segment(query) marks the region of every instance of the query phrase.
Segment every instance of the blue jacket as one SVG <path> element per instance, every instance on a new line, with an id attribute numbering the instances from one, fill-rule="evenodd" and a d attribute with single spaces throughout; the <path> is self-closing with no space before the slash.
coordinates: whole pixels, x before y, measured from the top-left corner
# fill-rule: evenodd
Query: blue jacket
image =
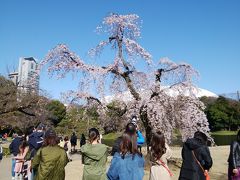
<path id="1" fill-rule="evenodd" d="M 23 138 L 21 137 L 17 137 L 15 138 L 14 138 L 9 147 L 10 151 L 10 153 L 14 155 L 14 157 L 15 155 L 16 157 L 19 152 L 19 147 L 21 144 L 23 140 Z"/>
<path id="2" fill-rule="evenodd" d="M 113 157 L 110 167 L 107 173 L 107 176 L 108 180 L 142 180 L 144 175 L 144 158 L 137 154 L 133 157 L 133 155 L 131 154 L 126 154 L 124 160 L 122 157 L 118 152 L 116 152 Z"/>
<path id="3" fill-rule="evenodd" d="M 30 136 L 29 134 L 29 139 L 28 141 L 30 153 L 30 159 L 34 157 L 38 149 L 42 146 L 44 133 L 42 132 L 33 132 Z"/>
<path id="4" fill-rule="evenodd" d="M 145 140 L 141 132 L 138 130 L 137 133 L 137 144 L 140 145 L 144 144 Z"/>

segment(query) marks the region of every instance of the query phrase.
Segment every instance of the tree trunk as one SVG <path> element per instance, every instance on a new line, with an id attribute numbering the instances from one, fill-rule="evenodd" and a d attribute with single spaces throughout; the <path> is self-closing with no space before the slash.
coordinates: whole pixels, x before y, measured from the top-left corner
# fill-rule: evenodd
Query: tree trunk
<path id="1" fill-rule="evenodd" d="M 143 123 L 145 129 L 146 135 L 147 152 L 149 155 L 150 149 L 149 149 L 151 138 L 152 132 L 152 128 L 150 127 L 149 122 L 147 116 L 147 112 L 143 110 L 144 106 L 143 105 L 140 109 L 140 118 Z"/>

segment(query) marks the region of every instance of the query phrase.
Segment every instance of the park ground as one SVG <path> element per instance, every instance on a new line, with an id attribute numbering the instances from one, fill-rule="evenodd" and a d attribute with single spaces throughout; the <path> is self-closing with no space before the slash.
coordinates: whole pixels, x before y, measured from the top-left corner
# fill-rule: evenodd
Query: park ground
<path id="1" fill-rule="evenodd" d="M 228 165 L 227 160 L 229 152 L 229 146 L 216 146 L 214 147 L 210 147 L 211 157 L 212 155 L 213 161 L 213 166 L 210 172 L 210 174 L 211 180 L 227 180 L 227 169 Z M 82 178 L 83 166 L 81 163 L 81 155 L 79 154 L 73 154 L 72 157 L 73 161 L 68 163 L 66 167 L 66 180 L 81 180 Z M 9 180 L 11 176 L 11 157 L 6 157 L 8 158 L 4 158 L 0 164 L 0 180 Z M 179 172 L 179 165 L 181 164 L 175 163 L 171 164 L 169 164 L 169 168 L 170 168 L 174 175 L 172 179 L 175 180 L 179 179 L 178 178 Z M 172 159 L 180 159 L 181 157 L 181 147 L 171 147 L 171 148 L 173 152 Z M 149 172 L 146 167 L 145 173 L 144 180 L 148 180 L 149 178 Z M 108 168 L 109 166 L 111 161 L 111 157 L 109 157 L 108 160 Z"/>

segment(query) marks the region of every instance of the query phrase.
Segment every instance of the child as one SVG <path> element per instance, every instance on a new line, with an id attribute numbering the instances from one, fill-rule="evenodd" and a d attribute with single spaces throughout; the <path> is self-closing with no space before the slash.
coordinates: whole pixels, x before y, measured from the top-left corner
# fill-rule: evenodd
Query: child
<path id="1" fill-rule="evenodd" d="M 22 180 L 25 175 L 23 175 L 27 173 L 23 171 L 23 168 L 25 160 L 24 159 L 27 153 L 29 148 L 28 147 L 26 143 L 27 142 L 22 142 L 22 143 L 19 147 L 19 152 L 15 158 L 16 160 L 15 169 L 14 167 L 15 176 L 15 180 L 19 179 Z"/>

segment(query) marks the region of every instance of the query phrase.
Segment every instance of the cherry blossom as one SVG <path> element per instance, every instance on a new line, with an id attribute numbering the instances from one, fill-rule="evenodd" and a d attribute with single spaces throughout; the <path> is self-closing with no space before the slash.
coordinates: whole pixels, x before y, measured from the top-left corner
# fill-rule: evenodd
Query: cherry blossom
<path id="1" fill-rule="evenodd" d="M 208 121 L 203 111 L 204 107 L 200 100 L 194 96 L 191 92 L 196 87 L 193 82 L 193 78 L 198 77 L 198 72 L 190 65 L 186 63 L 176 63 L 167 58 L 161 58 L 158 64 L 154 64 L 151 54 L 147 51 L 137 42 L 140 37 L 140 30 L 142 22 L 139 20 L 139 16 L 135 14 L 124 15 L 112 14 L 104 18 L 102 24 L 96 28 L 98 32 L 107 34 L 108 39 L 102 41 L 94 48 L 89 51 L 89 54 L 93 56 L 99 56 L 108 45 L 116 51 L 116 55 L 113 59 L 112 64 L 105 64 L 101 62 L 96 65 L 88 64 L 63 44 L 58 45 L 50 51 L 41 63 L 41 66 L 48 66 L 48 70 L 51 75 L 57 75 L 58 78 L 62 78 L 69 73 L 77 73 L 79 80 L 79 89 L 76 91 L 70 91 L 65 94 L 65 101 L 72 102 L 81 99 L 86 99 L 86 106 L 96 106 L 99 114 L 99 118 L 101 123 L 104 127 L 113 125 L 107 114 L 109 110 L 107 107 L 106 92 L 111 94 L 120 99 L 118 105 L 125 110 L 122 116 L 124 120 L 123 124 L 128 123 L 132 115 L 136 115 L 143 125 L 145 132 L 148 145 L 150 140 L 152 132 L 158 130 L 164 132 L 166 139 L 170 144 L 172 137 L 173 129 L 179 129 L 182 135 L 183 142 L 189 137 L 192 137 L 195 131 L 199 130 L 209 135 Z M 144 60 L 148 70 L 138 70 L 135 66 L 139 60 Z M 171 90 L 178 93 L 174 95 L 169 95 L 166 90 Z M 128 98 L 124 101 L 127 92 Z M 92 89 L 96 90 L 92 94 Z M 186 92 L 189 92 L 186 97 Z"/>

